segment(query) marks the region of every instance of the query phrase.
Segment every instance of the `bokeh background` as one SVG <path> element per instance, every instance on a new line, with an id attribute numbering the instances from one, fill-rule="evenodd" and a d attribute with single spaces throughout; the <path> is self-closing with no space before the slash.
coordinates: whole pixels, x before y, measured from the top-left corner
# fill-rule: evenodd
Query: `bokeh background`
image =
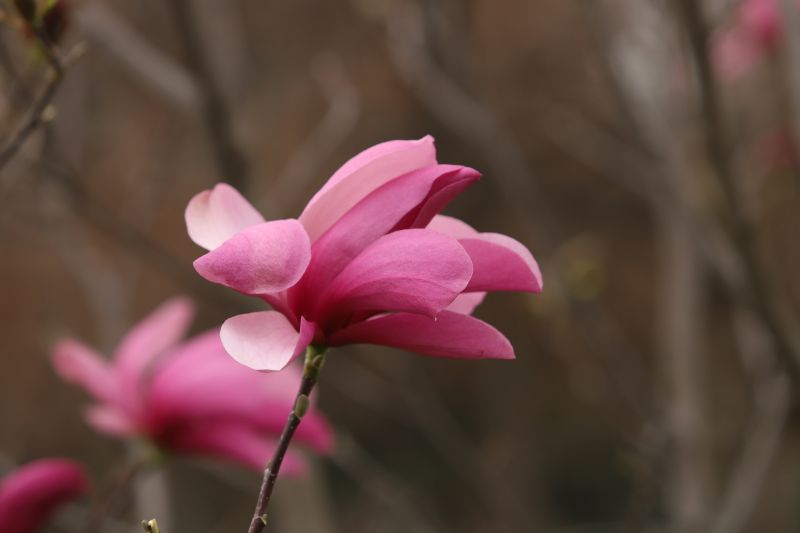
<path id="1" fill-rule="evenodd" d="M 75 335 L 109 353 L 129 326 L 171 295 L 188 294 L 199 304 L 198 332 L 255 305 L 199 278 L 190 263 L 201 252 L 186 236 L 182 213 L 189 197 L 223 179 L 237 186 L 269 219 L 296 216 L 312 193 L 349 157 L 378 141 L 434 135 L 441 161 L 475 166 L 485 176 L 446 210 L 482 230 L 506 233 L 527 244 L 542 265 L 546 286 L 542 295 L 492 294 L 476 313 L 506 333 L 516 348 L 517 361 L 453 362 L 371 347 L 354 347 L 331 352 L 320 387 L 319 406 L 337 429 L 337 449 L 331 458 L 316 459 L 309 479 L 280 481 L 268 530 L 287 533 L 706 532 L 791 532 L 800 529 L 800 445 L 794 395 L 800 364 L 798 302 L 800 168 L 795 149 L 800 116 L 800 18 L 794 1 L 588 0 L 299 0 L 292 2 L 245 0 L 68 0 L 68 23 L 59 47 L 69 62 L 44 124 L 29 137 L 0 172 L 0 450 L 3 468 L 47 455 L 71 456 L 88 464 L 100 493 L 112 484 L 128 453 L 123 443 L 95 434 L 81 418 L 86 395 L 56 378 L 48 359 L 49 346 L 59 335 Z M 179 459 L 160 472 L 144 472 L 104 529 L 132 532 L 140 519 L 158 515 L 165 533 L 242 531 L 250 515 L 260 478 L 236 467 Z M 46 81 L 47 66 L 4 4 L 0 69 L 2 133 L 8 140 Z M 81 523 L 82 503 L 61 516 L 53 532 Z"/>

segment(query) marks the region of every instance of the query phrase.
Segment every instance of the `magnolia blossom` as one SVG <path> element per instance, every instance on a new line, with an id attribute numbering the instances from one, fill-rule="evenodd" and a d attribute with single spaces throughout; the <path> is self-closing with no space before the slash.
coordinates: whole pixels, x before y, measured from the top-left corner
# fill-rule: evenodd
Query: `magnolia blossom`
<path id="1" fill-rule="evenodd" d="M 326 346 L 366 343 L 398 347 L 437 357 L 513 359 L 514 351 L 507 339 L 492 326 L 469 315 L 488 291 L 541 291 L 542 281 L 538 265 L 526 247 L 506 235 L 478 232 L 460 220 L 438 215 L 447 203 L 480 177 L 478 172 L 468 167 L 438 164 L 433 140 L 430 136 L 414 141 L 392 141 L 373 146 L 350 160 L 313 196 L 298 219 L 268 221 L 233 188 L 223 183 L 192 198 L 185 213 L 190 238 L 210 252 L 195 260 L 194 267 L 204 278 L 265 300 L 273 309 L 228 318 L 221 328 L 222 343 L 234 360 L 259 371 L 281 370 L 311 343 Z"/>
<path id="2" fill-rule="evenodd" d="M 33 462 L 21 467 L 0 479 L 0 530 L 4 533 L 33 533 L 45 524 L 53 512 L 61 506 L 85 493 L 88 489 L 88 481 L 81 467 L 72 461 L 61 459 L 44 459 Z"/>
<path id="3" fill-rule="evenodd" d="M 98 431 L 120 437 L 138 437 L 146 439 L 165 451 L 229 459 L 257 470 L 262 469 L 273 450 L 293 402 L 300 371 L 297 367 L 288 369 L 288 373 L 264 376 L 250 372 L 230 359 L 221 344 L 218 329 L 212 330 L 182 342 L 193 316 L 193 307 L 187 299 L 177 298 L 165 303 L 129 331 L 117 348 L 110 362 L 89 347 L 73 339 L 62 340 L 53 350 L 53 362 L 57 372 L 66 380 L 82 386 L 99 403 L 87 410 L 87 421 Z M 297 434 L 297 440 L 319 452 L 327 452 L 331 445 L 331 432 L 325 420 L 312 409 Z M 304 462 L 297 454 L 289 453 L 285 465 L 290 472 L 300 472 Z"/>
<path id="4" fill-rule="evenodd" d="M 730 25 L 722 30 L 717 37 L 714 49 L 715 61 L 722 73 L 734 77 L 745 73 L 767 55 L 776 51 L 783 39 L 784 30 L 779 2 L 783 0 L 742 0 L 735 11 Z"/>

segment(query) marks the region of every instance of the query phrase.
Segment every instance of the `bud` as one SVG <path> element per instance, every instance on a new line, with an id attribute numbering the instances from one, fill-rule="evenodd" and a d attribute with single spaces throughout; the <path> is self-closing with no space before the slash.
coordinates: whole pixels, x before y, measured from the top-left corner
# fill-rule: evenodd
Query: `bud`
<path id="1" fill-rule="evenodd" d="M 301 419 L 307 412 L 309 408 L 309 397 L 306 395 L 299 395 L 296 400 L 294 411 L 295 416 Z"/>

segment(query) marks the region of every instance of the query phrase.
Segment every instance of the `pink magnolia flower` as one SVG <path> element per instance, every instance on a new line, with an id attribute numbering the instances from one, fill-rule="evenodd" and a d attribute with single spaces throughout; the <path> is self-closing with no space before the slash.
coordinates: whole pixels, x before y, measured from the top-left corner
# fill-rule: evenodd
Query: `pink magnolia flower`
<path id="1" fill-rule="evenodd" d="M 41 459 L 27 464 L 10 473 L 0 480 L 0 530 L 4 533 L 33 533 L 43 526 L 56 509 L 88 491 L 88 482 L 82 468 L 74 462 L 64 459 Z"/>
<path id="2" fill-rule="evenodd" d="M 84 344 L 70 339 L 59 342 L 53 350 L 53 362 L 57 372 L 66 380 L 82 386 L 99 403 L 87 410 L 87 421 L 98 431 L 120 437 L 142 437 L 168 452 L 202 455 L 232 460 L 257 470 L 262 469 L 274 448 L 293 403 L 300 372 L 298 368 L 290 368 L 287 375 L 262 376 L 247 370 L 230 359 L 220 343 L 219 330 L 211 330 L 181 343 L 193 316 L 193 307 L 187 299 L 177 298 L 168 301 L 130 330 L 115 351 L 112 361 L 108 361 Z M 311 409 L 297 435 L 300 442 L 321 453 L 329 450 L 332 438 L 329 426 L 321 415 Z M 304 463 L 298 455 L 290 454 L 285 465 L 290 472 L 299 473 Z"/>
<path id="3" fill-rule="evenodd" d="M 731 77 L 736 77 L 745 73 L 767 55 L 776 52 L 783 39 L 784 28 L 781 19 L 779 0 L 743 0 L 737 8 L 733 16 L 732 24 L 718 34 L 714 47 L 714 54 L 716 63 L 722 73 Z"/>
<path id="4" fill-rule="evenodd" d="M 373 146 L 350 160 L 313 196 L 298 219 L 266 221 L 234 188 L 222 183 L 193 197 L 186 210 L 187 231 L 194 242 L 211 251 L 195 261 L 195 268 L 204 278 L 267 301 L 274 309 L 230 317 L 221 328 L 222 343 L 234 360 L 259 371 L 281 370 L 311 343 L 328 346 L 366 343 L 398 347 L 429 355 L 456 358 L 514 358 L 513 348 L 500 331 L 469 315 L 488 291 L 541 291 L 542 279 L 535 260 L 525 246 L 505 235 L 478 232 L 459 220 L 436 215 L 452 199 L 480 177 L 477 171 L 463 166 L 437 164 L 433 138 L 428 137 L 415 141 L 392 141 Z"/>

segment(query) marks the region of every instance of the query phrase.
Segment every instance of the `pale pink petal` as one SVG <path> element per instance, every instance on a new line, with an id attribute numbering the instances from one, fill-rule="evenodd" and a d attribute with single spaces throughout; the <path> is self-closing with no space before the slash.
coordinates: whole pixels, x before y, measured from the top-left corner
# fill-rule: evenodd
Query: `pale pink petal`
<path id="1" fill-rule="evenodd" d="M 141 321 L 128 332 L 116 350 L 114 357 L 116 370 L 118 374 L 124 396 L 129 402 L 141 394 L 141 375 L 156 359 L 178 343 L 185 335 L 190 325 L 194 312 L 194 306 L 188 298 L 176 297 L 165 302 Z"/>
<path id="2" fill-rule="evenodd" d="M 55 345 L 52 352 L 52 362 L 57 373 L 64 379 L 70 382 L 81 386 L 95 399 L 102 402 L 115 403 L 119 397 L 119 383 L 116 375 L 108 362 L 91 348 L 75 340 L 65 339 Z"/>
<path id="3" fill-rule="evenodd" d="M 455 239 L 432 231 L 421 229 L 411 229 L 391 233 L 379 239 L 352 261 L 331 284 L 329 290 L 321 299 L 318 315 L 327 318 L 331 316 L 346 317 L 355 311 L 381 311 L 386 310 L 415 312 L 432 316 L 452 302 L 467 284 L 472 274 L 472 265 L 468 255 Z"/>
<path id="4" fill-rule="evenodd" d="M 291 290 L 294 303 L 303 302 L 301 307 L 310 307 L 309 302 L 318 298 L 320 294 L 351 260 L 379 238 L 393 230 L 407 229 L 410 223 L 403 224 L 404 219 L 409 218 L 411 222 L 416 221 L 422 205 L 431 205 L 430 197 L 440 198 L 441 190 L 449 190 L 449 186 L 454 183 L 469 184 L 478 179 L 479 174 L 471 168 L 452 165 L 435 165 L 414 171 L 389 182 L 372 192 L 348 212 L 314 243 L 312 250 L 312 258 L 304 278 L 299 285 Z"/>
<path id="5" fill-rule="evenodd" d="M 207 190 L 198 194 L 191 199 L 185 211 L 185 218 L 189 236 L 195 243 L 209 250 L 213 250 L 240 231 L 248 227 L 264 222 L 264 218 L 236 189 L 224 183 L 220 183 L 211 190 Z"/>
<path id="6" fill-rule="evenodd" d="M 436 215 L 429 223 L 426 228 L 452 237 L 457 239 L 470 238 L 478 236 L 479 232 L 463 221 L 453 217 L 442 215 Z"/>
<path id="7" fill-rule="evenodd" d="M 525 246 L 510 237 L 501 234 L 491 233 L 482 233 L 476 238 L 462 239 L 458 241 L 468 253 L 473 263 L 473 276 L 464 292 L 487 291 L 514 291 L 541 292 L 543 285 L 540 269 L 534 258 Z"/>
<path id="8" fill-rule="evenodd" d="M 375 146 L 354 157 L 332 176 L 328 181 L 312 198 L 299 218 L 305 227 L 312 243 L 329 228 L 345 213 L 371 192 L 391 180 L 417 169 L 436 164 L 436 156 L 433 138 L 428 136 L 416 141 L 393 141 Z"/>
<path id="9" fill-rule="evenodd" d="M 88 407 L 85 412 L 85 416 L 88 422 L 92 427 L 101 432 L 110 435 L 121 438 L 133 436 L 139 432 L 139 428 L 137 428 L 131 419 L 122 411 L 116 408 L 103 405 Z"/>
<path id="10" fill-rule="evenodd" d="M 462 293 L 450 304 L 444 310 L 470 315 L 479 304 L 480 305 L 486 296 L 486 292 L 471 292 L 469 293 Z"/>
<path id="11" fill-rule="evenodd" d="M 276 446 L 277 439 L 269 437 L 251 427 L 225 421 L 209 421 L 211 422 L 191 425 L 174 432 L 167 441 L 160 444 L 174 451 L 201 456 L 205 456 L 232 461 L 259 472 L 263 471 Z M 306 470 L 304 461 L 300 455 L 290 449 L 284 458 L 281 470 L 281 475 L 295 476 L 304 474 Z"/>
<path id="12" fill-rule="evenodd" d="M 490 325 L 471 316 L 442 310 L 435 319 L 416 314 L 402 313 L 384 315 L 354 324 L 333 334 L 329 339 L 331 346 L 359 343 L 382 345 L 404 349 L 426 355 L 450 358 L 479 359 L 489 358 L 496 359 L 511 359 L 515 358 L 513 348 L 505 336 Z"/>
<path id="13" fill-rule="evenodd" d="M 194 264 L 196 271 L 210 281 L 227 286 L 246 294 L 274 293 L 289 288 L 301 278 L 311 258 L 310 242 L 302 225 L 296 219 L 288 219 L 266 222 L 243 230 L 217 248 L 196 260 Z"/>
<path id="14" fill-rule="evenodd" d="M 44 526 L 56 510 L 63 505 L 87 492 L 89 483 L 84 471 L 77 463 L 64 459 L 46 459 L 33 462 L 17 469 L 0 480 L 0 530 L 4 533 L 34 533 Z"/>
<path id="15" fill-rule="evenodd" d="M 316 328 L 313 323 L 302 319 L 299 333 L 283 315 L 275 311 L 263 311 L 235 316 L 225 321 L 220 332 L 220 337 L 227 352 L 239 363 L 255 370 L 264 371 L 279 371 L 306 349 L 309 343 L 313 340 Z"/>

